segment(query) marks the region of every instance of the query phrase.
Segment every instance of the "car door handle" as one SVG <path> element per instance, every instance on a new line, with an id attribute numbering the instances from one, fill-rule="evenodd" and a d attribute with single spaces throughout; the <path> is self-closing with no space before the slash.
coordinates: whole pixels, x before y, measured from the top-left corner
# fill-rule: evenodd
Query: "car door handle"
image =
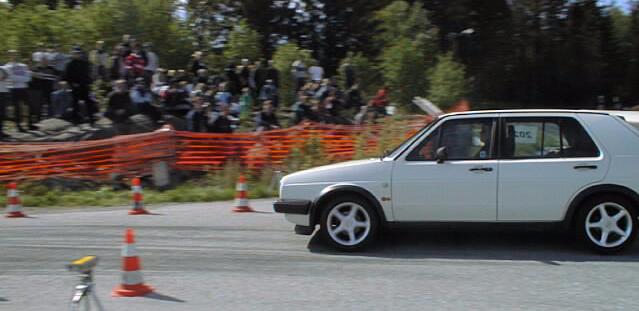
<path id="1" fill-rule="evenodd" d="M 475 168 L 470 168 L 469 171 L 473 172 L 477 172 L 482 171 L 489 172 L 493 171 L 493 168 L 491 167 L 473 167 Z"/>
<path id="2" fill-rule="evenodd" d="M 573 167 L 575 168 L 573 169 L 578 169 L 576 170 L 583 169 L 596 169 L 598 168 L 597 165 L 577 165 Z"/>

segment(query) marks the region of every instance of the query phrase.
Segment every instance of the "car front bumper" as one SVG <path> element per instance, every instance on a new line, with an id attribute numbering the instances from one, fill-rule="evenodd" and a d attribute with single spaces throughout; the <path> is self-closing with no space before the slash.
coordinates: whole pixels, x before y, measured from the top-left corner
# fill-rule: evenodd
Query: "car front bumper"
<path id="1" fill-rule="evenodd" d="M 310 213 L 311 201 L 307 200 L 298 200 L 286 199 L 282 199 L 274 202 L 274 208 L 275 212 L 280 213 L 300 215 L 307 215 Z"/>

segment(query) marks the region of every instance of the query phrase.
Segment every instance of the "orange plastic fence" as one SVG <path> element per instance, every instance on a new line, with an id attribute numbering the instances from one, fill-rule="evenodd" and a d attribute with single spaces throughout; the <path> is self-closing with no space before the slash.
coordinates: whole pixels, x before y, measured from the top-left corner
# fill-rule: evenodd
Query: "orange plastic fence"
<path id="1" fill-rule="evenodd" d="M 176 131 L 166 128 L 151 133 L 121 136 L 109 139 L 94 141 L 55 143 L 30 143 L 16 144 L 6 143 L 0 144 L 0 181 L 15 180 L 34 180 L 52 177 L 60 177 L 99 180 L 109 179 L 113 175 L 131 176 L 149 174 L 153 163 L 165 161 L 174 169 L 203 171 L 219 169 L 230 160 L 236 161 L 249 169 L 257 169 L 267 165 L 277 166 L 282 165 L 293 149 L 300 146 L 311 137 L 317 137 L 321 142 L 327 154 L 334 160 L 349 160 L 355 155 L 357 135 L 368 130 L 371 134 L 367 142 L 367 148 L 376 148 L 380 126 L 376 125 L 364 126 L 343 126 L 307 123 L 296 127 L 265 132 L 228 134 L 198 133 Z M 415 131 L 429 122 L 431 118 L 420 116 L 404 121 L 407 128 Z"/>

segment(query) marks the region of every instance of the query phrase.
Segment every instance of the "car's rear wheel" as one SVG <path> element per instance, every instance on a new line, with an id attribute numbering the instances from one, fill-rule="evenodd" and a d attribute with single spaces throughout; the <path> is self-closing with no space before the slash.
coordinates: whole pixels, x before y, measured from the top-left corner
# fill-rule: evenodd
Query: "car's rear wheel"
<path id="1" fill-rule="evenodd" d="M 617 253 L 632 244 L 636 237 L 637 231 L 637 215 L 634 206 L 625 198 L 613 195 L 606 195 L 591 200 L 584 204 L 579 214 L 576 227 L 578 237 L 587 245 L 598 253 L 607 254 Z"/>
<path id="2" fill-rule="evenodd" d="M 379 218 L 377 214 L 367 201 L 355 196 L 348 196 L 340 197 L 330 201 L 324 209 L 320 219 L 320 233 L 322 238 L 332 247 L 340 250 L 349 251 L 354 251 L 363 249 L 369 245 L 376 237 L 379 225 Z"/>

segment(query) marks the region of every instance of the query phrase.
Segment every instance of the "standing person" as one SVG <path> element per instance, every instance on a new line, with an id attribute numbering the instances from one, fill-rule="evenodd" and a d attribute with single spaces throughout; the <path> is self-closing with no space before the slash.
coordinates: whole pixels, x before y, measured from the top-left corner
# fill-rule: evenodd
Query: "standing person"
<path id="1" fill-rule="evenodd" d="M 89 60 L 92 65 L 92 80 L 101 80 L 106 81 L 108 76 L 107 75 L 107 69 L 109 61 L 109 56 L 104 47 L 104 41 L 96 41 L 96 48 L 90 52 L 89 56 Z"/>
<path id="2" fill-rule="evenodd" d="M 344 75 L 345 79 L 345 86 L 346 88 L 350 88 L 356 83 L 356 79 L 355 70 L 352 65 L 350 61 L 350 58 L 347 58 L 343 65 L 342 64 L 341 69 Z"/>
<path id="3" fill-rule="evenodd" d="M 277 88 L 272 80 L 268 79 L 262 89 L 259 95 L 259 100 L 263 101 L 270 101 L 274 108 L 277 108 L 279 105 Z"/>
<path id="4" fill-rule="evenodd" d="M 32 79 L 30 83 L 31 94 L 30 103 L 31 105 L 29 118 L 34 118 L 39 123 L 43 104 L 47 106 L 47 112 L 51 110 L 50 96 L 53 91 L 55 82 L 58 80 L 57 72 L 53 67 L 49 65 L 47 57 L 43 57 L 40 62 L 32 71 Z"/>
<path id="5" fill-rule="evenodd" d="M 52 44 L 48 50 L 48 56 L 50 65 L 54 67 L 56 71 L 60 74 L 63 73 L 69 60 L 69 57 L 65 54 L 58 50 L 59 46 L 56 44 Z"/>
<path id="6" fill-rule="evenodd" d="M 129 83 L 134 82 L 138 77 L 143 77 L 145 72 L 145 62 L 141 52 L 138 48 L 134 48 L 134 49 L 125 59 L 126 76 Z"/>
<path id="7" fill-rule="evenodd" d="M 50 97 L 50 103 L 48 111 L 49 112 L 48 116 L 51 118 L 57 118 L 67 120 L 71 120 L 73 113 L 73 95 L 71 89 L 66 81 L 59 81 L 58 84 L 57 90 L 53 92 Z"/>
<path id="8" fill-rule="evenodd" d="M 351 86 L 346 95 L 346 99 L 345 106 L 346 109 L 350 109 L 354 108 L 357 109 L 364 104 L 362 96 L 357 84 L 355 84 Z"/>
<path id="9" fill-rule="evenodd" d="M 317 61 L 315 61 L 313 65 L 309 67 L 308 71 L 311 81 L 315 82 L 319 82 L 323 79 L 324 69 L 320 66 L 319 66 Z"/>
<path id="10" fill-rule="evenodd" d="M 306 67 L 302 61 L 302 60 L 297 59 L 299 60 L 294 61 L 291 66 L 291 71 L 293 78 L 295 82 L 295 90 L 294 88 L 295 93 L 304 86 L 306 79 Z"/>
<path id="11" fill-rule="evenodd" d="M 192 54 L 192 60 L 190 68 L 191 70 L 191 74 L 196 77 L 198 70 L 203 69 L 208 69 L 206 65 L 204 63 L 202 59 L 203 54 L 201 51 L 197 51 Z"/>
<path id="12" fill-rule="evenodd" d="M 77 48 L 72 51 L 72 59 L 66 66 L 63 76 L 63 80 L 67 81 L 70 85 L 72 90 L 74 99 L 73 114 L 73 123 L 81 123 L 80 110 L 80 106 L 79 102 L 89 103 L 90 101 L 89 94 L 90 96 L 90 86 L 92 82 L 89 61 L 84 60 L 82 50 Z M 89 116 L 92 122 L 93 116 Z"/>
<path id="13" fill-rule="evenodd" d="M 261 61 L 256 61 L 254 65 L 254 68 L 251 74 L 252 75 L 255 86 L 252 90 L 255 97 L 258 95 L 265 82 L 267 73 L 266 72 L 266 65 L 264 60 L 259 60 Z"/>
<path id="14" fill-rule="evenodd" d="M 274 63 L 272 59 L 267 62 L 267 65 L 263 82 L 267 80 L 272 80 L 273 83 L 278 89 L 280 85 L 279 74 L 279 70 L 274 67 Z"/>
<path id="15" fill-rule="evenodd" d="M 3 127 L 6 116 L 6 107 L 9 103 L 9 96 L 10 98 L 9 87 L 8 73 L 3 66 L 0 66 L 0 139 L 8 138 L 8 135 L 4 133 Z"/>
<path id="16" fill-rule="evenodd" d="M 124 65 L 124 59 L 123 55 L 124 53 L 124 49 L 121 45 L 117 45 L 119 46 L 114 47 L 109 62 L 109 77 L 111 81 L 115 81 L 120 79 L 124 77 L 125 70 Z"/>
<path id="17" fill-rule="evenodd" d="M 37 46 L 36 50 L 32 53 L 32 61 L 34 64 L 38 64 L 41 63 L 42 59 L 47 57 L 47 54 L 44 43 L 38 43 Z"/>
<path id="18" fill-rule="evenodd" d="M 159 59 L 157 54 L 153 51 L 153 47 L 151 43 L 147 42 L 143 46 L 146 57 L 146 63 L 144 69 L 144 75 L 147 85 L 150 85 L 153 76 L 159 68 Z"/>
<path id="19" fill-rule="evenodd" d="M 242 88 L 247 87 L 250 85 L 250 72 L 251 72 L 250 68 L 250 64 L 248 59 L 245 58 L 241 60 L 241 64 L 238 69 L 239 76 L 240 80 L 240 89 L 244 89 Z"/>
<path id="20" fill-rule="evenodd" d="M 16 50 L 9 50 L 8 54 L 10 62 L 5 65 L 5 69 L 8 74 L 9 86 L 14 109 L 15 121 L 17 129 L 22 132 L 25 132 L 21 125 L 22 113 L 21 105 L 29 106 L 28 92 L 27 88 L 28 84 L 31 80 L 31 73 L 27 65 L 18 62 L 18 54 Z M 29 129 L 36 129 L 30 121 L 29 119 Z"/>

